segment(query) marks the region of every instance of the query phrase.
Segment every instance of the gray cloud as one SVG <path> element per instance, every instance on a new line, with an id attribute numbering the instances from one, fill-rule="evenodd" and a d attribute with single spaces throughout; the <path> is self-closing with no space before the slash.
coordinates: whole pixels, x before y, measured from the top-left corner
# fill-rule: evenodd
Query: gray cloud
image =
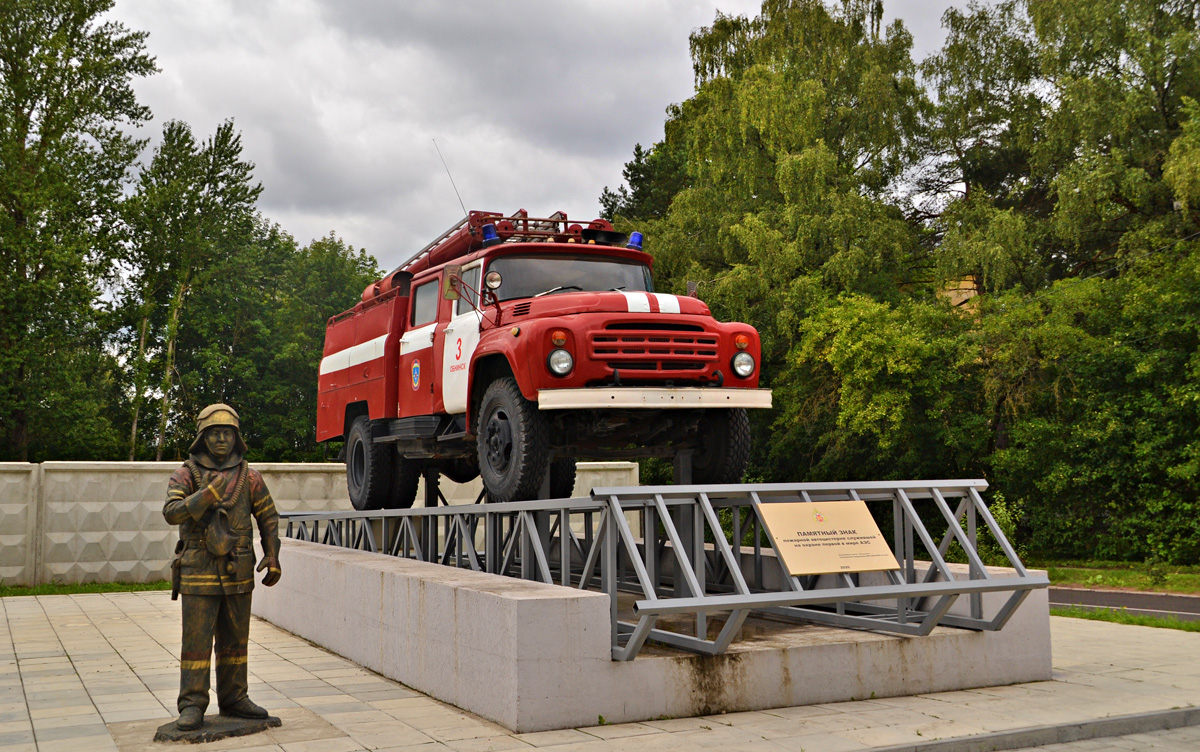
<path id="1" fill-rule="evenodd" d="M 693 92 L 687 34 L 713 20 L 717 6 L 727 13 L 755 13 L 759 4 L 748 0 L 587 0 L 579 2 L 381 2 L 377 0 L 192 0 L 119 0 L 111 15 L 131 28 L 150 31 L 148 45 L 163 72 L 137 84 L 138 94 L 157 116 L 146 135 L 156 138 L 165 119 L 185 119 L 202 139 L 222 120 L 233 117 L 264 189 L 260 207 L 303 243 L 332 231 L 391 267 L 462 215 L 432 141 L 436 138 L 469 209 L 509 211 L 523 206 L 538 215 L 561 209 L 578 218 L 594 218 L 602 186 L 616 186 L 634 143 L 650 144 L 661 139 L 665 108 Z M 949 2 L 888 2 L 888 17 L 902 17 L 915 34 L 919 55 L 936 49 L 941 40 L 938 19 Z"/>

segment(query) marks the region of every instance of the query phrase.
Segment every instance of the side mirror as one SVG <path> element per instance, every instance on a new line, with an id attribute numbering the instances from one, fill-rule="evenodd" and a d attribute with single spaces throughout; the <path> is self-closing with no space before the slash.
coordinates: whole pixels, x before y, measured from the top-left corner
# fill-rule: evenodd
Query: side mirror
<path id="1" fill-rule="evenodd" d="M 459 288 L 461 281 L 462 264 L 447 265 L 444 269 L 442 298 L 446 300 L 458 300 L 460 297 Z"/>

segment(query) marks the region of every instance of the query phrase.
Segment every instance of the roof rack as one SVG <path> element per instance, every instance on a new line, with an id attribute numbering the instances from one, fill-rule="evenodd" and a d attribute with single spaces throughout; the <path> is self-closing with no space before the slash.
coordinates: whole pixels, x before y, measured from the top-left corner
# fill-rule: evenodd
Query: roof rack
<path id="1" fill-rule="evenodd" d="M 499 239 L 506 242 L 594 242 L 605 245 L 623 245 L 625 236 L 615 232 L 608 220 L 598 219 L 585 223 L 570 223 L 565 212 L 558 211 L 546 218 L 531 218 L 526 210 L 520 209 L 507 216 L 499 212 L 472 211 L 400 265 L 393 273 L 401 271 L 414 274 L 478 250 L 484 246 L 483 227 L 492 224 Z"/>

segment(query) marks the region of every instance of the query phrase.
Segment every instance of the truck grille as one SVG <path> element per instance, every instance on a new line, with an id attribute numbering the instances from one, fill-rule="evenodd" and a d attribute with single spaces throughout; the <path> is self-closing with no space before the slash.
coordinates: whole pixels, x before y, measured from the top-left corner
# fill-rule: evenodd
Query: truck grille
<path id="1" fill-rule="evenodd" d="M 592 359 L 606 363 L 611 368 L 626 371 L 675 373 L 702 370 L 717 359 L 718 336 L 704 332 L 701 327 L 690 325 L 644 323 L 622 323 L 608 325 L 603 331 L 588 332 L 589 353 Z"/>

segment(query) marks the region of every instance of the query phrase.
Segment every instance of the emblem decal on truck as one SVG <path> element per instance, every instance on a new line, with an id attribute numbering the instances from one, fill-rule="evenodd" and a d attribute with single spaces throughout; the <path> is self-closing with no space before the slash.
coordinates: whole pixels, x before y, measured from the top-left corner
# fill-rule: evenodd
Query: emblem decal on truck
<path id="1" fill-rule="evenodd" d="M 419 388 L 420 380 L 420 361 L 414 359 L 411 370 L 411 377 L 412 387 L 414 391 Z"/>

